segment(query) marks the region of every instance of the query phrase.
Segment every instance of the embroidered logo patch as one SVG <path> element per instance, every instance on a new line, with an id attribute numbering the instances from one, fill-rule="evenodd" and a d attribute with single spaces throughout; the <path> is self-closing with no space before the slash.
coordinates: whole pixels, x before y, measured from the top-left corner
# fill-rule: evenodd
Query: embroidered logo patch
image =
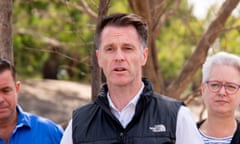
<path id="1" fill-rule="evenodd" d="M 152 126 L 154 127 L 149 127 L 149 129 L 153 132 L 166 132 L 166 128 L 163 124 L 159 124 L 157 125 Z"/>

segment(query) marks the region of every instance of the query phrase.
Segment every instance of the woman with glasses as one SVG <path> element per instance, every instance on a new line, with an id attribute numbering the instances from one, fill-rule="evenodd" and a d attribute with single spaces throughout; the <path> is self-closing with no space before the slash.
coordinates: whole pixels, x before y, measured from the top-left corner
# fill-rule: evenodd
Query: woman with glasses
<path id="1" fill-rule="evenodd" d="M 224 52 L 220 52 L 210 57 L 209 57 L 203 65 L 202 72 L 202 83 L 201 88 L 203 101 L 206 106 L 207 110 L 207 118 L 197 124 L 201 135 L 203 139 L 205 144 L 240 144 L 240 124 L 235 116 L 235 112 L 240 103 L 240 58 L 236 55 Z"/>

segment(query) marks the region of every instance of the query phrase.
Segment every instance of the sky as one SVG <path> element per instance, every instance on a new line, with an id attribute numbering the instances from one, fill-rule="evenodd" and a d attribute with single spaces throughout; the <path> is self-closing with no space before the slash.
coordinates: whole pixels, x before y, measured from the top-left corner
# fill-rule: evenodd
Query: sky
<path id="1" fill-rule="evenodd" d="M 188 0 L 189 4 L 193 4 L 194 7 L 193 14 L 197 17 L 201 19 L 204 19 L 209 8 L 210 7 L 213 5 L 216 5 L 221 6 L 221 4 L 226 0 Z M 239 10 L 235 10 L 236 11 L 232 12 L 236 14 L 237 12 L 238 11 L 239 14 L 240 8 L 239 4 L 237 8 Z"/>

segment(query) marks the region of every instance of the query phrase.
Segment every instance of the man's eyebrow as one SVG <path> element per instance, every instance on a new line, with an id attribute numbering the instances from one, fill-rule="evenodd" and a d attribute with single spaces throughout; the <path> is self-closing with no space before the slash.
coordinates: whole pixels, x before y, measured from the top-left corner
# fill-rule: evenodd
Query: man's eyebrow
<path id="1" fill-rule="evenodd" d="M 1 87 L 0 90 L 1 91 L 10 90 L 14 89 L 12 87 L 8 86 L 3 86 L 5 87 Z"/>
<path id="2" fill-rule="evenodd" d="M 134 45 L 129 43 L 124 43 L 123 46 L 129 46 L 134 47 Z"/>
<path id="3" fill-rule="evenodd" d="M 114 47 L 114 44 L 110 43 L 105 45 L 102 47 L 104 49 L 110 47 Z"/>

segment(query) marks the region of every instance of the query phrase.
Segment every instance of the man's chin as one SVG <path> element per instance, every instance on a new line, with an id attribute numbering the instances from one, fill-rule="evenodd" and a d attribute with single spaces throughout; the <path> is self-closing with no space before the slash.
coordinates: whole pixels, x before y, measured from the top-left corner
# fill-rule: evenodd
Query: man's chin
<path id="1" fill-rule="evenodd" d="M 129 81 L 125 80 L 116 80 L 114 81 L 113 81 L 110 83 L 116 86 L 119 86 L 120 87 L 128 85 Z"/>
<path id="2" fill-rule="evenodd" d="M 0 113 L 0 123 L 9 121 L 10 117 L 9 119 L 10 115 L 9 113 Z"/>

